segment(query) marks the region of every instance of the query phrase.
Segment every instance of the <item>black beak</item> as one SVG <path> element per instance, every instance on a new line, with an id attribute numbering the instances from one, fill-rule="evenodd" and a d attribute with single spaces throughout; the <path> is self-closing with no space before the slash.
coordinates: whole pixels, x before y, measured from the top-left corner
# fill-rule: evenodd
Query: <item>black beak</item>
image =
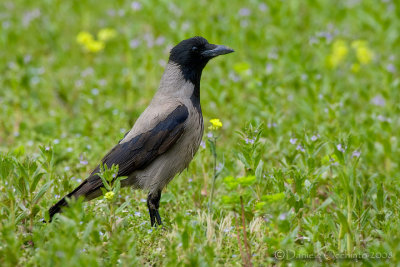
<path id="1" fill-rule="evenodd" d="M 213 45 L 213 48 L 202 52 L 201 55 L 208 58 L 212 58 L 217 56 L 226 54 L 234 52 L 234 50 L 223 45 Z"/>

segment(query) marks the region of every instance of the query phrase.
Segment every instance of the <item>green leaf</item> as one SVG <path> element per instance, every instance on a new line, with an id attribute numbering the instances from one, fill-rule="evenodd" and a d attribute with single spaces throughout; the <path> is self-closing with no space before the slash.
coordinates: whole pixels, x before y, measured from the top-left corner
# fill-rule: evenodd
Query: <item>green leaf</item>
<path id="1" fill-rule="evenodd" d="M 94 221 L 92 219 L 86 226 L 85 231 L 84 231 L 82 236 L 82 240 L 87 240 L 87 238 L 88 238 L 90 234 L 93 230 Z"/>
<path id="2" fill-rule="evenodd" d="M 237 156 L 241 162 L 245 165 L 246 168 L 251 168 L 250 164 L 248 162 L 243 154 L 244 153 L 238 153 Z"/>
<path id="3" fill-rule="evenodd" d="M 129 202 L 127 201 L 123 203 L 121 204 L 123 205 L 121 205 L 117 208 L 116 213 L 122 212 L 122 211 L 125 207 L 129 205 Z"/>
<path id="4" fill-rule="evenodd" d="M 41 187 L 38 192 L 33 199 L 33 203 L 36 204 L 45 193 L 48 189 L 52 183 L 52 181 L 50 181 L 48 182 Z"/>
<path id="5" fill-rule="evenodd" d="M 255 206 L 256 210 L 261 210 L 268 204 L 266 202 L 262 201 L 263 202 L 258 202 Z"/>
<path id="6" fill-rule="evenodd" d="M 263 200 L 269 202 L 276 202 L 284 199 L 285 197 L 285 193 L 283 192 L 279 193 L 269 195 L 265 195 L 260 198 Z"/>
<path id="7" fill-rule="evenodd" d="M 222 202 L 225 204 L 233 204 L 238 203 L 240 202 L 240 198 L 238 194 L 234 194 L 230 195 L 225 195 L 221 197 Z"/>
<path id="8" fill-rule="evenodd" d="M 185 229 L 182 234 L 181 237 L 182 243 L 182 247 L 186 250 L 189 246 L 189 235 L 187 229 Z"/>
<path id="9" fill-rule="evenodd" d="M 38 168 L 33 177 L 33 179 L 32 183 L 30 187 L 30 191 L 32 194 L 35 190 L 38 183 L 44 174 L 45 173 L 39 172 L 37 171 L 39 170 Z"/>
<path id="10" fill-rule="evenodd" d="M 103 176 L 102 174 L 98 173 L 97 174 L 101 179 L 103 183 L 103 184 L 107 191 L 111 191 L 112 189 L 108 182 Z"/>
<path id="11" fill-rule="evenodd" d="M 253 174 L 252 176 L 246 176 L 238 178 L 237 177 L 237 182 L 242 186 L 249 186 L 255 183 L 256 182 L 256 178 Z"/>
<path id="12" fill-rule="evenodd" d="M 338 209 L 336 212 L 336 213 L 342 227 L 343 227 L 342 232 L 342 236 L 339 238 L 343 238 L 344 234 L 346 233 L 350 233 L 350 229 L 348 224 L 347 219 Z"/>
<path id="13" fill-rule="evenodd" d="M 321 210 L 328 206 L 329 205 L 333 202 L 332 198 L 328 197 L 330 198 L 328 198 L 315 210 Z"/>
<path id="14" fill-rule="evenodd" d="M 224 184 L 226 185 L 228 189 L 232 190 L 237 188 L 238 184 L 238 183 L 237 179 L 233 178 L 235 177 L 229 176 L 223 179 Z"/>
<path id="15" fill-rule="evenodd" d="M 260 180 L 264 177 L 262 177 L 263 173 L 263 164 L 264 164 L 262 160 L 260 160 L 258 165 L 255 171 L 255 175 L 258 180 Z"/>

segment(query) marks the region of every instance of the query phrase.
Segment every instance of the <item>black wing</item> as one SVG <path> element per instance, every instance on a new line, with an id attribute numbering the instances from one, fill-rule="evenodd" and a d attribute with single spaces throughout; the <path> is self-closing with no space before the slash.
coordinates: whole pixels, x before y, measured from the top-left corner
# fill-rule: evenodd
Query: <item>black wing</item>
<path id="1" fill-rule="evenodd" d="M 161 121 L 151 130 L 140 134 L 128 141 L 117 145 L 102 159 L 102 163 L 110 167 L 114 164 L 119 166 L 118 176 L 129 176 L 133 171 L 142 169 L 149 165 L 155 158 L 164 153 L 177 141 L 182 134 L 184 129 L 183 125 L 189 115 L 188 110 L 184 105 L 180 105 L 173 111 L 162 121 Z M 93 175 L 99 172 L 99 166 L 97 166 L 89 179 L 94 178 Z"/>
<path id="2" fill-rule="evenodd" d="M 175 144 L 182 134 L 184 130 L 184 124 L 189 115 L 188 110 L 184 105 L 180 105 L 173 111 L 162 121 L 161 121 L 152 129 L 136 136 L 130 140 L 117 145 L 102 159 L 102 163 L 110 167 L 114 164 L 119 165 L 119 169 L 118 176 L 129 176 L 133 171 L 142 169 L 149 165 L 152 161 L 160 155 L 166 152 L 169 148 Z M 100 170 L 98 165 L 88 178 L 84 180 L 81 184 L 52 207 L 50 208 L 49 212 L 51 219 L 56 213 L 60 212 L 62 207 L 67 205 L 65 198 L 84 196 L 88 200 L 100 196 L 102 191 L 98 190 L 103 186 L 102 181 L 97 174 Z"/>

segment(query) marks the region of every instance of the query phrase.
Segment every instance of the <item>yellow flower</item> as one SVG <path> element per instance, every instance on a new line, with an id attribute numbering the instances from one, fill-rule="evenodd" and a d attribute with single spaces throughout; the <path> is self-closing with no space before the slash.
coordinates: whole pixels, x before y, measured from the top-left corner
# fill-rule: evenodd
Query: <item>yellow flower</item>
<path id="1" fill-rule="evenodd" d="M 331 55 L 328 56 L 328 64 L 333 68 L 337 67 L 345 58 L 348 53 L 348 49 L 347 45 L 345 41 L 339 39 L 334 42 L 332 47 L 332 51 Z"/>
<path id="2" fill-rule="evenodd" d="M 116 30 L 115 30 L 111 28 L 104 28 L 100 30 L 97 35 L 98 39 L 98 40 L 103 41 L 107 41 L 114 38 L 117 34 Z"/>
<path id="3" fill-rule="evenodd" d="M 353 41 L 351 45 L 356 51 L 356 56 L 358 60 L 361 64 L 367 64 L 371 62 L 373 58 L 373 53 L 368 47 L 368 45 L 366 41 L 360 40 L 355 40 L 357 41 Z"/>
<path id="4" fill-rule="evenodd" d="M 219 119 L 215 118 L 217 119 L 211 119 L 210 122 L 212 125 L 208 128 L 211 130 L 216 130 L 222 127 L 222 123 Z"/>
<path id="5" fill-rule="evenodd" d="M 77 36 L 76 41 L 80 44 L 84 45 L 93 41 L 93 37 L 89 32 L 85 31 L 81 31 Z"/>
<path id="6" fill-rule="evenodd" d="M 114 197 L 115 193 L 111 191 L 110 191 L 106 193 L 104 197 L 108 200 L 111 201 Z"/>
<path id="7" fill-rule="evenodd" d="M 100 41 L 92 40 L 84 45 L 85 49 L 90 52 L 96 53 L 104 49 L 104 42 Z"/>

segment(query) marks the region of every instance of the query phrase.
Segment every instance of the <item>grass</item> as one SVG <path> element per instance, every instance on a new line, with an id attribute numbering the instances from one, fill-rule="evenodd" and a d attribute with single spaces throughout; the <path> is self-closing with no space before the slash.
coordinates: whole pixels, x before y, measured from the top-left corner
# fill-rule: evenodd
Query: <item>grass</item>
<path id="1" fill-rule="evenodd" d="M 399 173 L 400 92 L 399 59 L 400 6 L 394 1 L 235 1 L 141 1 L 33 1 L 19 0 L 0 3 L 0 169 L 0 261 L 2 266 L 227 266 L 310 265 L 329 263 L 344 265 L 386 265 L 400 262 Z M 196 35 L 204 36 L 211 42 L 230 46 L 237 52 L 211 61 L 203 73 L 201 99 L 206 131 L 204 136 L 205 148 L 201 147 L 188 169 L 174 179 L 163 192 L 160 211 L 166 230 L 151 229 L 145 202 L 146 192 L 122 188 L 111 202 L 103 198 L 87 203 L 76 201 L 52 224 L 42 224 L 48 208 L 85 178 L 105 154 L 130 128 L 153 97 L 168 57 L 168 50 L 181 40 Z M 75 39 L 84 30 L 95 36 L 104 27 L 117 31 L 99 52 L 88 52 Z M 211 118 L 219 118 L 224 126 L 213 132 L 218 138 L 213 152 L 207 128 Z M 208 209 L 214 176 L 215 180 L 212 207 Z"/>

